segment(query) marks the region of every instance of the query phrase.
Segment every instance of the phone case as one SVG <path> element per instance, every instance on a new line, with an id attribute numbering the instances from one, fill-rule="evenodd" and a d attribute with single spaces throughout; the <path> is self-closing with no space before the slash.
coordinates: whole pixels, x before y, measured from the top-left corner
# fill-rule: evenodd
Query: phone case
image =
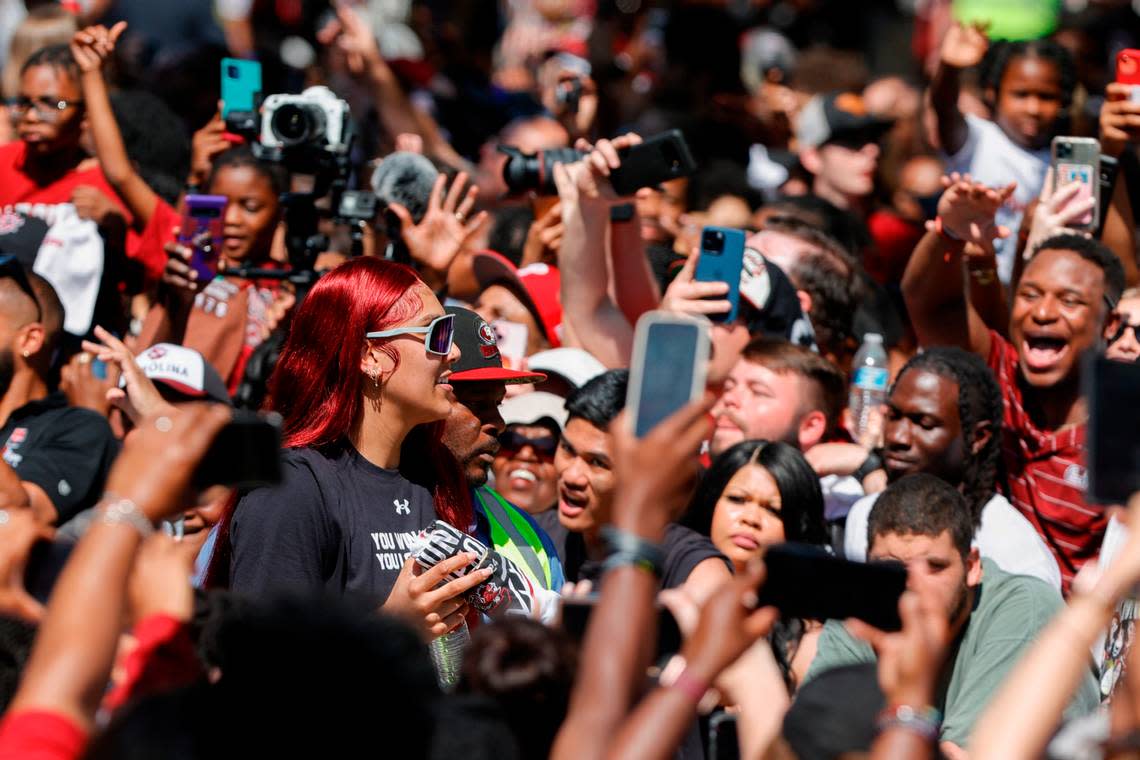
<path id="1" fill-rule="evenodd" d="M 710 346 L 708 322 L 697 318 L 660 311 L 649 311 L 638 320 L 635 332 L 626 404 L 629 410 L 632 429 L 635 435 L 642 437 L 657 424 L 687 403 L 703 394 L 707 379 L 707 369 Z M 654 327 L 660 325 L 672 325 L 686 328 L 692 351 L 684 350 L 684 345 L 675 336 L 667 343 L 667 348 L 683 354 L 690 364 L 692 376 L 687 388 L 678 387 L 678 378 L 685 376 L 678 366 L 670 366 L 653 355 L 654 346 L 650 345 Z M 652 382 L 651 389 L 659 388 L 674 394 L 667 403 L 658 405 L 651 409 L 642 407 L 642 390 Z"/>
<path id="2" fill-rule="evenodd" d="M 191 195 L 186 196 L 184 200 L 184 209 L 179 234 L 179 242 L 193 248 L 190 265 L 198 274 L 199 281 L 208 282 L 217 275 L 216 265 L 222 242 L 225 210 L 228 203 L 228 197 L 217 195 Z"/>
<path id="3" fill-rule="evenodd" d="M 616 193 L 621 196 L 631 196 L 643 187 L 651 187 L 666 181 L 691 175 L 697 169 L 695 161 L 680 130 L 672 129 L 654 136 L 639 144 L 619 151 L 622 165 L 611 173 L 610 182 Z"/>
<path id="4" fill-rule="evenodd" d="M 702 230 L 700 255 L 695 272 L 695 279 L 704 282 L 726 282 L 730 288 L 725 298 L 732 304 L 728 313 L 708 315 L 711 321 L 729 323 L 735 320 L 739 311 L 741 274 L 744 263 L 745 235 L 743 231 L 729 228 L 707 227 Z M 714 250 L 719 246 L 721 250 Z"/>
<path id="5" fill-rule="evenodd" d="M 231 111 L 256 111 L 262 88 L 262 75 L 260 62 L 230 58 L 223 58 L 221 64 L 221 98 L 223 102 L 222 113 L 223 118 L 227 117 Z"/>
<path id="6" fill-rule="evenodd" d="M 1140 363 L 1110 360 L 1102 355 L 1087 360 L 1083 368 L 1082 387 L 1089 409 L 1087 440 L 1087 495 L 1090 501 L 1105 504 L 1126 504 L 1131 496 L 1140 490 L 1140 443 L 1135 434 L 1140 427 Z"/>
<path id="7" fill-rule="evenodd" d="M 1054 177 L 1054 190 L 1072 182 L 1079 182 L 1082 188 L 1072 202 L 1079 203 L 1091 197 L 1094 201 L 1094 207 L 1087 213 L 1069 225 L 1079 229 L 1090 230 L 1095 228 L 1100 217 L 1100 145 L 1097 139 L 1065 136 L 1058 136 L 1053 139 L 1051 148 Z"/>

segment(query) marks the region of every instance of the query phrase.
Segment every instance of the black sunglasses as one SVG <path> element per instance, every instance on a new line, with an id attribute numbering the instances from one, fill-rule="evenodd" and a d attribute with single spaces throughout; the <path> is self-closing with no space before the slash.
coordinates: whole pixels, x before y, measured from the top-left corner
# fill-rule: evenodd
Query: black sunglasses
<path id="1" fill-rule="evenodd" d="M 1108 345 L 1112 345 L 1120 340 L 1128 329 L 1132 329 L 1137 339 L 1140 339 L 1140 323 L 1132 323 L 1128 321 L 1125 315 L 1118 312 L 1114 311 L 1110 313 L 1105 330 Z"/>
<path id="2" fill-rule="evenodd" d="M 558 446 L 558 439 L 551 435 L 533 438 L 524 435 L 516 431 L 509 430 L 500 434 L 498 438 L 502 452 L 513 454 L 528 446 L 532 447 L 538 458 L 553 459 Z"/>
<path id="3" fill-rule="evenodd" d="M 42 321 L 42 309 L 29 280 L 25 269 L 16 256 L 9 254 L 0 256 L 0 278 L 12 278 L 16 284 L 35 304 L 37 313 L 36 322 Z"/>

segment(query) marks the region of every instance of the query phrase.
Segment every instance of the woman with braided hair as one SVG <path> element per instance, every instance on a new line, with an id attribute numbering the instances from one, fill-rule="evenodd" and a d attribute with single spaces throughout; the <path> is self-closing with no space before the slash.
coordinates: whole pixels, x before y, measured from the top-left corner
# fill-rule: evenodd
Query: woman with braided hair
<path id="1" fill-rule="evenodd" d="M 1001 471 L 1002 397 L 995 377 L 979 356 L 957 348 L 933 347 L 912 358 L 899 373 L 888 397 L 884 428 L 884 461 L 889 483 L 919 471 L 935 475 L 960 489 L 970 510 L 975 528 L 974 542 L 983 556 L 992 558 L 1005 572 L 1035 576 L 1060 590 L 1060 572 L 1052 553 L 1030 523 L 997 490 L 1003 479 Z M 844 549 L 849 559 L 866 559 L 868 518 L 878 493 L 857 501 L 847 517 Z"/>

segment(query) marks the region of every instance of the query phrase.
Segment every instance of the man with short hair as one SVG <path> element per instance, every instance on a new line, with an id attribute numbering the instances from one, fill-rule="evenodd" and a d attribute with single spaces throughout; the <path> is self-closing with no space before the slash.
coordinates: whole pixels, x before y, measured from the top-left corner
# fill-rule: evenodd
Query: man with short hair
<path id="1" fill-rule="evenodd" d="M 455 317 L 454 337 L 461 354 L 449 377 L 456 399 L 444 424 L 443 441 L 461 466 L 471 491 L 476 520 L 476 537 L 514 562 L 523 573 L 544 589 L 559 592 L 564 581 L 560 559 L 550 536 L 523 510 L 508 501 L 487 485 L 489 470 L 500 447 L 498 438 L 506 427 L 498 408 L 505 396 L 507 384 L 536 383 L 546 378 L 540 373 L 503 368 L 494 329 L 475 312 L 457 307 L 447 307 L 446 311 Z"/>
<path id="2" fill-rule="evenodd" d="M 601 530 L 611 519 L 613 499 L 617 485 L 613 471 L 613 442 L 609 427 L 625 405 L 629 373 L 625 370 L 612 370 L 596 377 L 573 394 L 565 403 L 568 415 L 555 462 L 559 480 L 558 515 L 564 535 L 556 536 L 568 581 L 598 580 L 607 548 Z M 730 577 L 729 561 L 716 549 L 708 538 L 676 524 L 670 524 L 665 531 L 662 547 L 664 553 L 661 588 L 683 587 L 694 600 L 702 601 L 722 582 Z"/>
<path id="3" fill-rule="evenodd" d="M 1045 240 L 1030 258 L 1012 295 L 1008 340 L 988 326 L 966 296 L 963 285 L 964 247 L 970 241 L 993 257 L 993 239 L 998 236 L 993 216 L 1007 194 L 960 180 L 945 191 L 939 205 L 942 233 L 928 232 L 914 252 L 903 279 L 903 292 L 916 334 L 922 345 L 954 344 L 982 356 L 998 378 L 1005 403 L 1003 449 L 1011 502 L 1033 525 L 1052 550 L 1059 565 L 1066 593 L 1075 573 L 1098 553 L 1108 521 L 1104 507 L 1086 501 L 1087 475 L 1085 457 L 1088 411 L 1080 391 L 1080 356 L 1100 347 L 1105 323 L 1125 287 L 1123 268 L 1116 256 L 1097 241 L 1068 233 Z M 988 272 L 975 266 L 976 255 L 969 262 L 970 271 Z"/>
<path id="4" fill-rule="evenodd" d="M 106 419 L 92 411 L 68 406 L 63 394 L 50 388 L 53 352 L 60 340 L 64 318 L 63 308 L 47 280 L 26 273 L 20 263 L 10 256 L 0 259 L 0 441 L 3 447 L 0 468 L 0 500 L 5 507 L 28 507 L 45 524 L 60 525 L 97 501 L 102 494 L 103 482 L 117 447 Z"/>
<path id="5" fill-rule="evenodd" d="M 917 593 L 926 609 L 945 611 L 952 646 L 938 682 L 943 686 L 933 706 L 942 713 L 940 740 L 964 747 L 976 720 L 1020 656 L 1063 604 L 1060 595 L 1041 579 L 1006 573 L 972 546 L 973 524 L 961 493 L 936 476 L 920 472 L 897 480 L 881 495 L 871 513 L 867 530 L 870 559 L 903 562 L 908 570 L 907 590 Z M 869 644 L 854 638 L 839 620 L 826 622 L 807 679 L 837 667 L 876 660 Z M 1093 711 L 1099 702 L 1096 682 L 1089 670 L 1067 712 L 1068 718 Z M 916 711 L 929 706 L 911 705 Z"/>
<path id="6" fill-rule="evenodd" d="M 1051 552 L 1027 520 L 996 489 L 1001 449 L 1002 396 L 996 380 L 981 358 L 957 348 L 935 346 L 912 358 L 900 371 L 888 397 L 885 416 L 883 457 L 888 482 L 895 482 L 907 475 L 922 472 L 938 476 L 963 493 L 976 534 L 974 542 L 982 557 L 993 559 L 1005 572 L 1029 575 L 1042 579 L 1060 592 L 1061 576 Z M 844 549 L 848 558 L 863 561 L 867 555 L 867 519 L 879 495 L 874 493 L 855 503 L 847 517 Z"/>

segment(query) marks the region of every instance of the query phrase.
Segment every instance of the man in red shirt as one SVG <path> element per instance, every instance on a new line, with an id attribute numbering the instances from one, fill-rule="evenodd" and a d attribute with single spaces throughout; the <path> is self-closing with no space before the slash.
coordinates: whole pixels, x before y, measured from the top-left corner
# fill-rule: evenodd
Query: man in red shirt
<path id="1" fill-rule="evenodd" d="M 66 331 L 80 336 L 89 330 L 101 298 L 126 278 L 122 260 L 116 261 L 114 255 L 135 250 L 136 237 L 126 224 L 130 217 L 94 160 L 88 159 L 80 143 L 84 111 L 78 68 L 66 45 L 46 47 L 33 54 L 22 69 L 18 94 L 8 105 L 19 140 L 0 146 L 0 215 L 18 211 L 44 220 L 50 227 L 38 251 L 20 254 L 22 262 L 50 280 L 67 307 Z"/>
<path id="2" fill-rule="evenodd" d="M 993 239 L 1009 232 L 996 227 L 993 214 L 1011 188 L 999 191 L 959 180 L 946 191 L 939 204 L 940 232 L 928 232 L 914 252 L 903 279 L 903 294 L 921 345 L 951 344 L 970 349 L 985 358 L 1001 384 L 1004 406 L 1003 450 L 1010 502 L 1030 520 L 1057 558 L 1066 593 L 1076 571 L 1099 552 L 1107 521 L 1104 507 L 1086 502 L 1085 443 L 1088 411 L 1080 391 L 1080 356 L 1099 347 L 1104 324 L 1124 288 L 1124 272 L 1116 255 L 1098 242 L 1078 235 L 1058 235 L 1043 242 L 1027 263 L 1012 296 L 1008 340 L 985 324 L 964 293 L 963 259 L 967 259 L 967 271 L 986 272 L 987 266 L 973 267 L 972 261 L 979 259 L 992 268 Z M 978 254 L 962 255 L 968 243 L 978 247 Z"/>

